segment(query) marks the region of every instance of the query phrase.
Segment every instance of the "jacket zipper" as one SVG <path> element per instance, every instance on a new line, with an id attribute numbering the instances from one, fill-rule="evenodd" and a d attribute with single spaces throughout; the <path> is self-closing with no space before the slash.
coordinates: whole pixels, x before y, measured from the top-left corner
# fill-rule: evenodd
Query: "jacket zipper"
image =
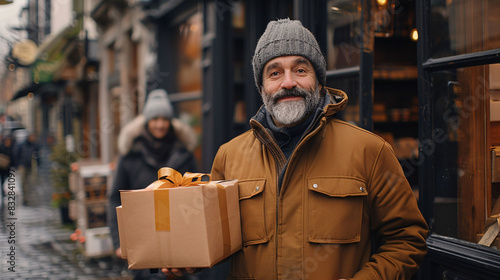
<path id="1" fill-rule="evenodd" d="M 276 226 L 275 230 L 276 232 L 275 251 L 275 260 L 276 264 L 275 267 L 275 271 L 276 279 L 278 279 L 278 257 L 279 245 L 278 247 L 279 235 L 279 211 L 280 191 L 279 184 L 276 184 L 276 194 L 277 192 L 276 199 Z M 279 182 L 279 172 L 277 172 L 276 181 L 277 182 Z"/>
<path id="2" fill-rule="evenodd" d="M 272 141 L 268 141 L 272 138 L 264 127 L 260 123 L 254 122 L 260 127 L 260 131 L 256 130 L 255 134 L 258 139 L 268 148 L 275 159 L 276 163 L 275 165 L 276 175 L 276 214 L 275 219 L 276 217 L 275 224 L 275 265 L 273 269 L 275 274 L 275 279 L 278 279 L 278 235 L 279 225 L 278 227 L 279 219 L 279 201 L 280 197 L 279 178 L 280 162 L 279 157 L 280 153 L 279 147 Z M 261 133 L 265 135 L 261 135 Z"/>
<path id="3" fill-rule="evenodd" d="M 304 143 L 315 135 L 323 126 L 324 125 L 320 124 L 318 126 L 309 132 L 306 133 L 303 139 L 300 140 L 289 159 L 287 166 L 289 165 L 294 158 L 296 152 L 303 144 Z M 287 177 L 288 171 L 288 166 L 283 176 L 282 189 L 285 184 L 285 181 Z M 324 116 L 320 116 L 317 121 L 321 122 L 321 118 L 325 117 Z"/>
<path id="4" fill-rule="evenodd" d="M 274 268 L 276 279 L 278 279 L 278 260 L 279 242 L 278 238 L 279 234 L 279 205 L 281 193 L 279 186 L 279 176 L 280 172 L 279 164 L 279 160 L 276 160 L 279 155 L 279 147 L 277 148 L 275 142 L 267 140 L 272 138 L 266 130 L 260 123 L 256 122 L 256 123 L 260 128 L 260 133 L 256 130 L 255 134 L 258 139 L 269 149 L 275 158 L 276 164 L 275 168 L 276 170 L 276 213 L 275 230 L 276 234 L 275 243 L 275 262 L 276 264 Z M 284 167 L 288 166 L 294 157 L 296 151 L 305 141 L 309 139 L 318 132 L 323 125 L 319 125 L 311 131 L 306 133 L 304 138 L 300 140 L 297 146 L 287 162 Z M 286 178 L 287 178 L 288 168 L 287 168 L 283 176 L 282 189 L 285 184 Z M 320 121 L 323 116 L 321 116 L 315 121 Z M 259 134 L 264 132 L 264 136 Z"/>
<path id="5" fill-rule="evenodd" d="M 306 133 L 304 139 L 300 140 L 289 159 L 286 165 L 286 169 L 284 174 L 283 177 L 282 185 L 281 189 L 283 189 L 287 179 L 288 170 L 288 166 L 294 158 L 295 154 L 299 147 L 314 135 L 321 129 L 322 125 L 320 123 L 320 125 L 311 131 Z M 278 210 L 280 197 L 280 193 L 279 191 L 277 195 L 276 208 L 276 250 L 275 254 L 276 258 L 276 265 L 278 262 L 278 229 L 279 215 Z M 276 187 L 278 192 L 279 190 L 279 186 L 277 185 Z M 279 181 L 279 174 L 278 172 L 277 178 Z M 278 279 L 277 274 L 277 270 L 276 273 L 276 279 Z M 321 119 L 322 117 L 321 116 L 317 119 Z M 277 264 L 276 267 L 278 266 Z"/>

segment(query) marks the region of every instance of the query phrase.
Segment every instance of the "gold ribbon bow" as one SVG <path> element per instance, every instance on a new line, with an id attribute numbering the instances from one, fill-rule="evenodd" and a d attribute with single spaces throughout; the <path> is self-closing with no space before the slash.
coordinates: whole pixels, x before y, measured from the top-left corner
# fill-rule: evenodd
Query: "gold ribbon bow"
<path id="1" fill-rule="evenodd" d="M 169 193 L 168 189 L 172 188 L 181 187 L 194 186 L 207 183 L 211 180 L 211 175 L 200 173 L 194 173 L 186 172 L 183 176 L 179 172 L 172 168 L 165 167 L 158 170 L 158 180 L 150 184 L 146 189 L 154 189 L 154 198 L 155 220 L 156 231 L 170 231 Z M 204 178 L 208 178 L 208 181 L 202 181 Z"/>
<path id="2" fill-rule="evenodd" d="M 172 168 L 164 167 L 158 170 L 158 180 L 150 184 L 146 189 L 161 189 L 178 187 L 193 186 L 201 184 L 206 183 L 212 178 L 209 174 L 199 173 L 193 173 L 187 172 L 183 175 L 174 169 Z M 209 179 L 205 181 L 201 181 L 205 178 Z"/>

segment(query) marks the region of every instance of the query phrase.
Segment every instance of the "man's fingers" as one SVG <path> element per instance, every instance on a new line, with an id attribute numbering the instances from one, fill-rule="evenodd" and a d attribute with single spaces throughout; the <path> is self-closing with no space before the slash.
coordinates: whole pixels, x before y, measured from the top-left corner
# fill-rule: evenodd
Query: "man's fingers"
<path id="1" fill-rule="evenodd" d="M 182 276 L 184 273 L 182 269 L 178 269 L 174 268 L 170 269 L 166 268 L 162 268 L 161 270 L 165 275 L 169 275 L 170 273 L 174 274 L 178 276 Z M 192 274 L 197 270 L 194 268 L 185 268 L 185 271 L 188 273 Z"/>
<path id="2" fill-rule="evenodd" d="M 171 273 L 175 274 L 177 276 L 183 276 L 184 272 L 183 274 L 182 270 L 174 268 L 172 270 L 171 268 Z"/>
<path id="3" fill-rule="evenodd" d="M 195 272 L 195 268 L 186 268 L 186 271 L 191 274 L 193 274 Z"/>

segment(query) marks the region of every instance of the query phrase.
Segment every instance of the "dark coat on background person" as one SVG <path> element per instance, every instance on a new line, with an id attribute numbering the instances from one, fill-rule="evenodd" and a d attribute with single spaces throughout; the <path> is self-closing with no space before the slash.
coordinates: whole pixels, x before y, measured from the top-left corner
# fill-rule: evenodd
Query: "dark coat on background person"
<path id="1" fill-rule="evenodd" d="M 9 161 L 9 165 L 4 168 L 0 168 L 0 179 L 2 184 L 0 186 L 2 189 L 2 193 L 3 191 L 3 183 L 6 179 L 7 178 L 9 173 L 9 169 L 13 166 L 13 152 L 12 143 L 11 146 L 7 146 L 3 143 L 1 144 L 0 145 L 0 154 L 4 155 Z"/>
<path id="2" fill-rule="evenodd" d="M 151 183 L 157 180 L 157 172 L 162 167 L 171 167 L 183 174 L 185 172 L 197 172 L 197 164 L 194 156 L 191 151 L 195 148 L 197 140 L 196 136 L 190 127 L 177 119 L 171 119 L 170 129 L 165 138 L 160 140 L 156 140 L 146 131 L 146 121 L 144 116 L 140 115 L 124 127 L 120 133 L 118 140 L 118 146 L 121 157 L 119 161 L 113 183 L 113 187 L 109 199 L 110 204 L 109 215 L 109 222 L 114 248 L 120 248 L 116 217 L 116 207 L 121 205 L 120 190 L 125 190 L 142 189 L 146 187 Z"/>
<path id="3" fill-rule="evenodd" d="M 28 169 L 32 169 L 32 159 L 34 158 L 39 165 L 39 155 L 38 157 L 39 148 L 38 144 L 27 139 L 19 144 L 15 146 L 13 155 L 15 159 L 14 163 L 16 167 L 22 166 Z"/>

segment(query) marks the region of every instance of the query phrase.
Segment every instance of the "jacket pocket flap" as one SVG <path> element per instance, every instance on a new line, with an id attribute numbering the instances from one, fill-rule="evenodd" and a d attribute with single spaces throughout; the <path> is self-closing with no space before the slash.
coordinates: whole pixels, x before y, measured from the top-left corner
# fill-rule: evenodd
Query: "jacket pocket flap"
<path id="1" fill-rule="evenodd" d="M 317 192 L 333 197 L 363 196 L 369 195 L 366 190 L 365 182 L 360 179 L 353 177 L 319 177 L 315 178 L 308 178 L 308 189 Z"/>
<path id="2" fill-rule="evenodd" d="M 254 196 L 263 192 L 265 185 L 266 181 L 265 179 L 261 179 L 259 180 L 239 181 L 238 185 L 239 187 L 239 199 L 241 200 L 250 198 Z"/>

